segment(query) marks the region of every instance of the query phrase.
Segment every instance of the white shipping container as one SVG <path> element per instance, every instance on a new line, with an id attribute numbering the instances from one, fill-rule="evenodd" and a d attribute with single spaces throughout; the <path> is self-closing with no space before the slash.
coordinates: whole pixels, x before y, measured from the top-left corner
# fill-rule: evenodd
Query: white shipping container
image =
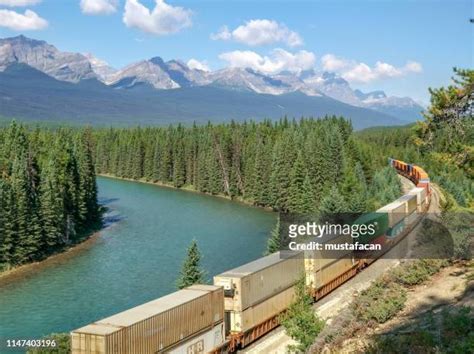
<path id="1" fill-rule="evenodd" d="M 397 199 L 396 201 L 404 202 L 406 206 L 406 210 L 404 211 L 408 214 L 411 214 L 412 212 L 417 210 L 417 199 L 416 195 L 412 194 L 407 194 Z"/>
<path id="2" fill-rule="evenodd" d="M 213 327 L 213 328 L 201 334 L 197 335 L 191 339 L 175 347 L 165 351 L 164 352 L 172 354 L 201 354 L 208 353 L 220 346 L 224 343 L 225 339 L 224 326 L 224 322 L 221 322 Z"/>
<path id="3" fill-rule="evenodd" d="M 230 311 L 229 315 L 230 323 L 230 331 L 236 333 L 245 332 L 254 327 L 286 310 L 293 300 L 295 293 L 295 289 L 294 286 L 254 306 L 250 307 L 243 311 Z"/>
<path id="4" fill-rule="evenodd" d="M 389 227 L 392 227 L 405 218 L 406 214 L 406 202 L 397 200 L 397 201 L 392 202 L 377 210 L 377 213 L 387 213 L 389 217 Z"/>
<path id="5" fill-rule="evenodd" d="M 410 195 L 416 195 L 417 201 L 418 212 L 422 212 L 427 201 L 427 197 L 426 190 L 425 188 L 417 187 L 415 188 L 414 188 L 407 193 Z"/>
<path id="6" fill-rule="evenodd" d="M 277 252 L 268 256 L 260 258 L 254 261 L 221 274 L 214 277 L 214 284 L 218 286 L 223 286 L 225 295 L 224 302 L 224 306 L 226 311 L 240 312 L 269 298 L 287 289 L 296 283 L 300 277 L 304 274 L 304 258 L 303 253 L 292 253 L 289 257 L 287 253 Z"/>

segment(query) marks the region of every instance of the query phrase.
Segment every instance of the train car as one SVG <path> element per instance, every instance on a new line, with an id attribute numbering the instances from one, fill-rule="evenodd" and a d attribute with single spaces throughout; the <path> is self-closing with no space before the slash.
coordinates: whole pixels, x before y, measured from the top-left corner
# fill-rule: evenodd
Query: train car
<path id="1" fill-rule="evenodd" d="M 230 351 L 238 347 L 243 347 L 277 325 L 276 316 L 287 308 L 290 302 L 293 292 L 292 288 L 304 273 L 304 258 L 302 252 L 277 252 L 267 256 L 225 272 L 214 277 L 214 285 L 224 287 L 224 299 L 226 334 L 230 339 Z"/>
<path id="2" fill-rule="evenodd" d="M 408 215 L 417 210 L 417 199 L 416 195 L 410 194 L 411 193 L 404 195 L 396 200 L 402 202 L 405 206 L 406 207 L 405 210 L 406 214 Z"/>
<path id="3" fill-rule="evenodd" d="M 382 213 L 380 214 L 386 213 L 388 216 L 388 227 L 391 228 L 401 221 L 401 220 L 405 218 L 407 214 L 406 209 L 406 201 L 402 200 L 396 200 L 388 204 L 377 210 L 377 213 Z"/>
<path id="4" fill-rule="evenodd" d="M 357 270 L 357 265 L 352 251 L 335 251 L 329 249 L 305 251 L 304 259 L 305 263 L 305 271 L 306 285 L 308 286 L 315 301 L 322 297 L 348 279 L 356 274 Z M 337 246 L 341 244 L 352 244 L 354 238 L 349 234 L 342 234 L 340 235 L 324 235 L 321 239 L 326 244 Z"/>
<path id="5" fill-rule="evenodd" d="M 177 344 L 187 342 L 197 336 L 201 336 L 198 342 L 207 347 L 208 352 L 214 347 L 222 344 L 225 336 L 213 337 L 213 343 L 203 340 L 209 336 L 206 332 L 214 333 L 223 327 L 224 313 L 224 293 L 222 287 L 209 285 L 194 285 L 109 317 L 100 320 L 71 332 L 72 346 L 72 354 L 106 354 L 110 353 L 125 354 L 141 354 L 165 352 Z"/>
<path id="6" fill-rule="evenodd" d="M 414 188 L 408 192 L 408 195 L 414 195 L 416 198 L 417 207 L 417 211 L 420 213 L 424 212 L 427 207 L 427 205 L 429 202 L 428 195 L 425 188 L 417 187 L 415 188 Z"/>

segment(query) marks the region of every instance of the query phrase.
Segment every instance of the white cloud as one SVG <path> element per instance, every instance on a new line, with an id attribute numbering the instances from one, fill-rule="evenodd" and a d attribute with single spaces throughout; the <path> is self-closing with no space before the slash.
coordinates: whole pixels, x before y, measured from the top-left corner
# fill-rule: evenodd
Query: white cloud
<path id="1" fill-rule="evenodd" d="M 129 27 L 134 27 L 146 32 L 158 35 L 165 35 L 175 33 L 192 25 L 191 18 L 192 14 L 191 10 L 180 7 L 174 7 L 165 3 L 164 0 L 156 0 L 156 7 L 151 11 L 140 3 L 138 0 L 126 0 L 125 11 L 123 17 L 123 22 Z"/>
<path id="2" fill-rule="evenodd" d="M 231 31 L 230 32 L 227 26 L 222 27 L 219 32 L 215 34 L 211 34 L 211 39 L 216 40 L 232 40 L 252 46 L 265 45 L 275 43 L 283 43 L 291 47 L 302 45 L 303 41 L 299 34 L 296 32 L 289 30 L 287 26 L 272 20 L 262 19 L 254 19 L 256 20 L 251 20 Z"/>
<path id="3" fill-rule="evenodd" d="M 13 11 L 8 10 L 0 9 L 0 27 L 5 27 L 10 29 L 19 31 L 26 30 L 38 30 L 46 28 L 48 26 L 48 22 L 44 19 L 39 16 L 34 12 L 30 10 L 26 10 L 24 14 Z"/>
<path id="4" fill-rule="evenodd" d="M 272 51 L 269 56 L 262 56 L 252 51 L 235 51 L 223 53 L 219 55 L 219 58 L 227 62 L 230 67 L 234 67 L 251 68 L 258 71 L 271 74 L 283 71 L 299 72 L 303 70 L 307 70 L 313 68 L 315 63 L 315 55 L 311 52 L 300 50 L 294 54 L 279 48 Z"/>
<path id="5" fill-rule="evenodd" d="M 410 73 L 418 73 L 422 71 L 422 67 L 420 63 L 413 61 L 408 61 L 403 67 L 396 67 L 391 64 L 380 61 L 377 61 L 373 67 L 371 67 L 365 63 L 338 57 L 332 54 L 326 54 L 321 59 L 321 63 L 324 70 L 338 73 L 345 79 L 350 82 L 361 83 L 366 83 L 382 79 L 400 77 L 404 76 Z"/>
<path id="6" fill-rule="evenodd" d="M 116 12 L 118 7 L 118 0 L 81 0 L 80 4 L 81 10 L 84 14 L 91 15 L 95 15 L 110 14 Z"/>
<path id="7" fill-rule="evenodd" d="M 406 65 L 405 66 L 405 70 L 415 73 L 419 73 L 423 71 L 422 65 L 420 63 L 413 61 L 408 61 Z"/>
<path id="8" fill-rule="evenodd" d="M 206 62 L 202 62 L 192 58 L 187 62 L 187 66 L 192 69 L 195 69 L 208 72 L 210 71 L 210 69 Z"/>
<path id="9" fill-rule="evenodd" d="M 21 7 L 35 5 L 41 2 L 43 0 L 0 0 L 0 5 L 3 5 L 11 7 Z"/>

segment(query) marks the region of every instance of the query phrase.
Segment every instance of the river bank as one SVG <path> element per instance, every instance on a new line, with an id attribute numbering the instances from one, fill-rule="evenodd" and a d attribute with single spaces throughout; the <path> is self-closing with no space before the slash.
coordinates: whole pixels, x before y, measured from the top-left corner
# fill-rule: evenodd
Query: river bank
<path id="1" fill-rule="evenodd" d="M 95 230 L 88 236 L 82 238 L 76 242 L 65 246 L 63 248 L 41 260 L 17 266 L 0 272 L 0 286 L 7 284 L 20 278 L 23 278 L 36 271 L 42 270 L 45 267 L 60 264 L 66 261 L 72 255 L 87 249 L 91 247 L 92 245 L 100 235 L 101 230 Z"/>
<path id="2" fill-rule="evenodd" d="M 109 174 L 97 174 L 98 176 L 115 179 L 146 184 L 153 185 L 165 188 L 169 188 L 173 190 L 178 190 L 195 193 L 201 195 L 220 198 L 227 200 L 247 206 L 253 207 L 267 211 L 276 211 L 270 207 L 265 207 L 256 205 L 252 202 L 241 198 L 235 198 L 222 194 L 211 194 L 203 192 L 196 190 L 192 185 L 186 185 L 180 188 L 176 187 L 171 184 L 167 184 L 162 182 L 154 182 L 143 179 L 138 180 L 129 178 L 121 177 Z"/>

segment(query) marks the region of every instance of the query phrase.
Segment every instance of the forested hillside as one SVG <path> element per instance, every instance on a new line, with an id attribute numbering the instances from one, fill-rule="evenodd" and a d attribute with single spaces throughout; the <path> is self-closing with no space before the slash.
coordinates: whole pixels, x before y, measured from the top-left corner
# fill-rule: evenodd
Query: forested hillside
<path id="1" fill-rule="evenodd" d="M 439 184 L 448 195 L 446 209 L 455 208 L 474 208 L 474 120 L 473 116 L 474 102 L 474 70 L 456 70 L 452 85 L 430 90 L 431 96 L 431 104 L 424 119 L 412 126 L 403 128 L 373 128 L 357 133 L 365 148 L 374 152 L 374 166 L 385 165 L 387 156 L 415 163 L 422 166 L 428 173 L 433 181 Z"/>
<path id="2" fill-rule="evenodd" d="M 372 167 L 372 152 L 362 148 L 353 135 L 351 123 L 341 118 L 332 117 L 319 120 L 310 119 L 256 122 L 198 126 L 187 128 L 180 125 L 161 128 L 107 129 L 95 131 L 96 149 L 96 169 L 98 173 L 133 179 L 169 184 L 179 188 L 184 187 L 211 194 L 219 194 L 249 202 L 253 204 L 287 212 L 312 212 L 317 211 L 340 212 L 360 212 L 373 209 L 393 199 L 400 194 L 400 185 L 393 171 L 389 167 L 375 172 Z"/>
<path id="3" fill-rule="evenodd" d="M 90 142 L 90 130 L 76 132 L 60 129 L 55 131 L 37 130 L 28 130 L 24 127 L 13 123 L 9 128 L 0 129 L 0 270 L 41 259 L 61 249 L 66 245 L 77 241 L 81 236 L 99 223 L 100 219 L 94 168 Z"/>

